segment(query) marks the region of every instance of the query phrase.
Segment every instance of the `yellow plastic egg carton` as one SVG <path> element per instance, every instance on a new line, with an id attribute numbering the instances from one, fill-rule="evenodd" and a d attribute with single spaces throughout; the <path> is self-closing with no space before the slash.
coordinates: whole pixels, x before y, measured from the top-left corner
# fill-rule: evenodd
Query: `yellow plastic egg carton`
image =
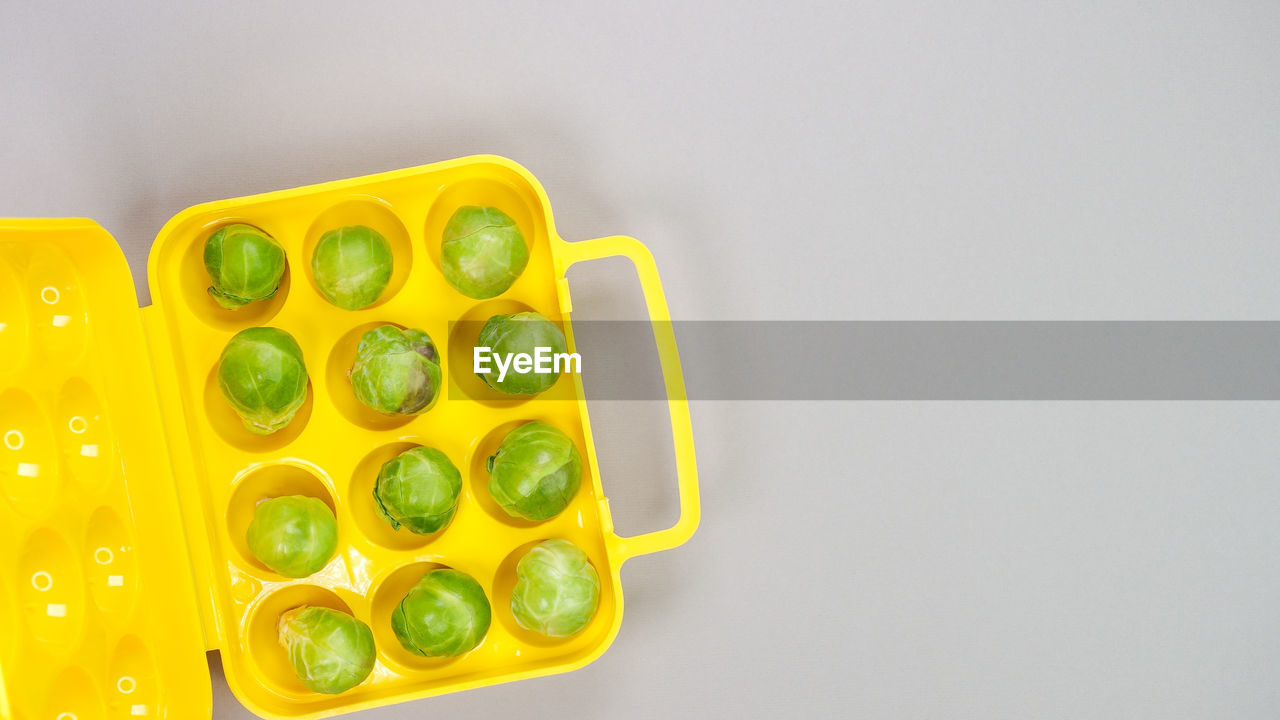
<path id="1" fill-rule="evenodd" d="M 218 649 L 232 690 L 246 706 L 265 718 L 319 717 L 578 668 L 599 657 L 616 635 L 623 612 L 619 568 L 628 558 L 677 546 L 690 537 L 699 520 L 695 459 L 680 365 L 663 293 L 651 253 L 632 238 L 616 237 L 569 243 L 557 236 L 545 192 L 528 171 L 501 157 L 477 156 L 370 176 L 201 205 L 183 211 L 165 225 L 151 250 L 148 273 L 153 305 L 138 311 L 128 268 L 113 238 L 90 220 L 0 220 L 0 716 L 17 720 L 77 720 L 210 717 L 210 680 L 203 650 Z M 567 375 L 536 401 L 496 395 L 469 368 L 477 323 L 497 314 L 533 309 L 561 325 L 574 352 L 566 271 L 575 262 L 620 255 L 634 262 L 650 313 L 670 406 L 682 514 L 673 528 L 633 537 L 616 536 L 598 469 L 580 376 Z M 215 369 L 223 346 L 238 330 L 259 325 L 279 326 L 297 338 L 311 378 L 305 405 L 288 427 L 266 437 L 249 433 L 219 393 Z M 565 432 L 584 454 L 587 469 L 581 489 L 566 511 L 541 524 L 510 518 L 490 500 L 484 464 L 508 431 L 528 420 L 543 420 Z M 440 349 L 448 388 L 433 410 L 410 419 L 379 416 L 356 401 L 346 377 L 362 332 L 384 323 L 425 329 Z M 519 628 L 509 610 L 515 563 L 532 544 L 553 537 L 570 539 L 585 551 L 601 577 L 600 609 L 585 630 L 569 638 L 551 639 Z M 491 602 L 494 620 L 481 646 L 456 659 L 427 659 L 405 652 L 391 631 L 391 611 L 426 570 L 443 565 L 476 577 Z M 298 681 L 277 638 L 278 615 L 302 604 L 342 608 L 373 628 L 378 661 L 368 681 L 339 696 L 312 693 Z M 457 207 L 495 206 L 514 218 L 530 245 L 529 266 L 509 290 L 492 300 L 473 301 L 447 285 L 439 266 L 443 227 Z M 429 538 L 395 531 L 376 512 L 371 492 L 381 464 L 413 445 L 436 446 L 460 468 L 464 481 L 458 511 L 445 530 Z M 321 572 L 298 581 L 277 576 L 256 561 L 246 547 L 245 532 L 259 500 L 291 493 L 318 497 L 334 510 L 339 526 L 339 551 Z M 357 223 L 375 228 L 392 243 L 395 261 L 393 279 L 378 304 L 352 313 L 329 305 L 309 279 L 310 252 L 325 231 Z M 233 222 L 258 226 L 283 244 L 290 266 L 275 297 L 231 312 L 212 302 L 202 258 L 204 241 L 218 228 Z"/>

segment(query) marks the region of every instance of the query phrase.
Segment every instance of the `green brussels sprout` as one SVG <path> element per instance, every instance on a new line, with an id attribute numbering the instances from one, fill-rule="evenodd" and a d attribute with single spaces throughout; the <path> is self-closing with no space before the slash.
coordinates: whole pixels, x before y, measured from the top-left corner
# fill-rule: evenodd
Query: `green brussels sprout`
<path id="1" fill-rule="evenodd" d="M 320 238 L 312 257 L 313 278 L 321 294 L 334 305 L 344 310 L 358 310 L 374 304 L 380 297 L 390 281 L 393 269 L 392 247 L 385 237 L 372 228 L 356 225 L 328 231 Z"/>
<path id="2" fill-rule="evenodd" d="M 258 503 L 246 535 L 247 544 L 253 556 L 277 574 L 291 578 L 303 578 L 321 570 L 333 556 L 337 546 L 337 524 L 334 514 L 324 502 L 314 497 L 295 495 L 269 499 Z"/>
<path id="3" fill-rule="evenodd" d="M 428 535 L 440 530 L 449 522 L 455 513 L 462 484 L 460 472 L 443 452 L 433 448 L 419 446 L 408 450 L 385 463 L 380 470 L 373 493 L 379 514 L 397 530 L 402 526 L 414 534 Z"/>
<path id="4" fill-rule="evenodd" d="M 492 316 L 482 328 L 477 339 L 477 347 L 487 347 L 491 356 L 487 372 L 476 373 L 487 386 L 502 393 L 517 395 L 532 395 L 545 391 L 554 385 L 560 374 L 553 361 L 555 354 L 566 352 L 566 340 L 559 327 L 536 311 Z M 525 372 L 518 372 L 514 366 L 514 355 L 524 353 L 536 362 Z M 538 372 L 537 361 L 544 357 L 543 368 L 550 372 Z M 546 349 L 536 357 L 539 348 Z M 508 363 L 504 368 L 499 362 Z"/>
<path id="5" fill-rule="evenodd" d="M 423 413 L 430 409 L 438 399 L 442 377 L 439 354 L 429 335 L 422 330 L 412 329 L 402 330 L 392 325 L 385 325 L 366 332 L 362 337 L 349 375 L 356 398 L 368 408 L 387 415 L 411 415 Z"/>
<path id="6" fill-rule="evenodd" d="M 374 639 L 369 626 L 345 612 L 324 607 L 304 606 L 282 613 L 278 624 L 279 641 L 286 651 L 297 676 L 304 686 L 315 692 L 329 694 L 342 693 L 360 684 L 371 674 L 376 658 Z"/>
<path id="7" fill-rule="evenodd" d="M 555 638 L 568 637 L 582 630 L 592 620 L 598 607 L 600 584 L 597 572 L 584 552 L 571 542 L 561 539 L 550 539 L 537 544 L 519 560 L 516 568 L 517 580 L 510 603 L 512 614 L 521 627 Z"/>
<path id="8" fill-rule="evenodd" d="M 533 421 L 512 430 L 503 440 L 495 454 L 487 459 L 487 468 L 490 473 L 489 492 L 496 503 L 508 514 L 514 517 L 540 522 L 555 516 L 565 509 L 578 491 L 581 482 L 582 464 L 578 450 L 567 435 L 546 423 Z"/>
<path id="9" fill-rule="evenodd" d="M 441 248 L 441 266 L 446 280 L 462 294 L 475 299 L 488 299 L 504 293 L 521 274 L 528 263 L 529 251 L 522 233 L 512 218 L 496 208 L 465 205 L 454 212 L 444 230 Z"/>
<path id="10" fill-rule="evenodd" d="M 234 224 L 220 228 L 209 237 L 204 247 L 203 260 L 211 281 L 208 293 L 221 306 L 228 309 L 236 309 L 251 302 L 270 299 L 277 291 L 286 268 L 285 251 L 280 243 L 259 229 L 245 224 Z"/>
<path id="11" fill-rule="evenodd" d="M 453 569 L 433 569 L 425 574 L 406 595 L 393 612 L 391 620 L 394 633 L 404 648 L 414 654 L 427 657 L 455 657 L 474 649 L 484 638 L 491 623 L 491 608 L 482 588 L 470 575 Z"/>
<path id="12" fill-rule="evenodd" d="M 301 349 L 289 333 L 273 327 L 256 327 L 241 331 L 228 342 L 221 355 L 218 367 L 218 383 L 224 397 L 240 417 L 246 429 L 257 434 L 270 434 L 288 425 L 306 400 L 308 377 Z"/>

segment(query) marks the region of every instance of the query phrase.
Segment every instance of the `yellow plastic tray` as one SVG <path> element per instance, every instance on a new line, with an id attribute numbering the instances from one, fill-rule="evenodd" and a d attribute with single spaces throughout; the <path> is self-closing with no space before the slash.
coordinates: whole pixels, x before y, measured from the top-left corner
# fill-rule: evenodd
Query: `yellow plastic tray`
<path id="1" fill-rule="evenodd" d="M 529 172 L 502 157 L 478 156 L 354 179 L 196 206 L 177 215 L 162 230 L 151 251 L 148 274 L 154 304 L 137 314 L 127 267 L 110 235 L 88 220 L 0 221 L 0 442 L 0 622 L 20 631 L 0 633 L 0 713 L 9 718 L 75 719 L 209 716 L 209 679 L 201 650 L 219 649 L 231 689 L 254 712 L 266 718 L 318 717 L 574 669 L 598 658 L 617 634 L 623 607 L 619 570 L 627 558 L 680 545 L 698 524 L 699 506 L 690 420 L 669 315 L 652 255 L 639 242 L 622 236 L 570 243 L 557 236 L 545 192 Z M 470 374 L 470 327 L 494 314 L 532 308 L 559 323 L 574 350 L 566 271 L 573 263 L 610 256 L 627 256 L 636 267 L 651 318 L 670 406 L 682 514 L 674 527 L 634 537 L 616 536 L 602 487 L 579 376 L 565 376 L 549 393 L 554 400 L 519 401 L 492 394 Z M 290 331 L 301 345 L 310 376 L 308 400 L 292 424 L 270 437 L 247 433 L 218 393 L 213 374 L 222 347 L 237 330 L 267 324 Z M 588 477 L 568 510 L 544 524 L 517 521 L 503 514 L 489 499 L 483 464 L 508 430 L 535 418 L 564 430 L 587 456 Z M 445 398 L 426 414 L 406 421 L 373 414 L 356 402 L 344 377 L 362 331 L 385 322 L 427 330 L 440 348 L 448 381 Z M 569 538 L 585 550 L 602 577 L 601 607 L 589 627 L 571 638 L 552 641 L 518 628 L 508 609 L 515 562 L 530 545 L 550 537 Z M 489 595 L 495 621 L 481 646 L 458 659 L 430 660 L 405 653 L 390 631 L 390 614 L 407 589 L 432 566 L 450 566 L 475 576 Z M 379 660 L 368 682 L 336 697 L 308 692 L 296 679 L 277 640 L 276 619 L 282 611 L 304 603 L 345 609 L 373 627 Z M 531 245 L 530 265 L 508 292 L 489 301 L 474 301 L 454 291 L 440 274 L 438 252 L 443 225 L 458 206 L 493 205 L 513 216 Z M 465 476 L 459 511 L 444 532 L 427 539 L 393 530 L 375 515 L 370 492 L 381 463 L 416 443 L 436 447 L 448 454 Z M 277 577 L 249 556 L 243 537 L 257 500 L 283 494 L 308 494 L 330 503 L 340 523 L 339 551 L 325 569 L 302 581 Z M 351 313 L 328 305 L 308 279 L 309 252 L 327 229 L 358 223 L 378 228 L 393 244 L 397 267 L 383 302 Z M 233 313 L 210 301 L 200 251 L 213 230 L 234 221 L 259 226 L 284 244 L 291 265 L 277 297 Z"/>

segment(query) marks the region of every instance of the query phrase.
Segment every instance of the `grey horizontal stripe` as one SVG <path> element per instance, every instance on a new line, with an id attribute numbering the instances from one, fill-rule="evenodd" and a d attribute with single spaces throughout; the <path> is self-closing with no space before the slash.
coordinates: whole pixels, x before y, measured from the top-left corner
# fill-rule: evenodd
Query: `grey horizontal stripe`
<path id="1" fill-rule="evenodd" d="M 1143 400 L 1280 400 L 1280 322 L 1106 321 L 954 321 L 756 321 L 722 322 L 674 322 L 689 400 Z M 583 358 L 583 381 L 588 400 L 666 400 L 649 322 L 574 322 L 577 347 Z"/>

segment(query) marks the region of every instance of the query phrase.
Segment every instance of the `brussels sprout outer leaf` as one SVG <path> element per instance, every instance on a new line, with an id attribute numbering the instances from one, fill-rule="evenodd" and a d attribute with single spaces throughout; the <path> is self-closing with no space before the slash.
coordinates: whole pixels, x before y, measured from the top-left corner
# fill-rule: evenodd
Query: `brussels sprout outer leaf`
<path id="1" fill-rule="evenodd" d="M 441 243 L 441 267 L 446 280 L 462 294 L 475 299 L 485 299 L 497 296 L 508 289 L 522 273 L 528 263 L 529 251 L 523 235 L 513 219 L 495 207 L 465 206 L 456 210 L 446 225 Z"/>
<path id="2" fill-rule="evenodd" d="M 491 620 L 491 609 L 481 586 L 467 574 L 451 569 L 437 569 L 427 572 L 406 595 L 391 615 L 392 629 L 403 647 L 410 652 L 424 657 L 452 657 L 464 654 L 479 645 L 487 633 Z"/>
<path id="3" fill-rule="evenodd" d="M 284 250 L 278 241 L 257 228 L 242 224 L 233 224 L 219 229 L 210 236 L 204 247 L 203 260 L 211 281 L 208 293 L 223 308 L 235 309 L 251 302 L 269 299 L 277 292 L 287 264 Z"/>
<path id="4" fill-rule="evenodd" d="M 550 353 L 565 353 L 567 348 L 565 337 L 559 327 L 537 312 L 525 312 L 513 314 L 492 316 L 482 328 L 477 339 L 477 347 L 489 347 L 492 354 L 505 356 L 517 353 L 524 353 L 533 356 L 537 347 L 550 348 Z M 500 382 L 498 378 L 500 374 L 495 364 L 490 362 L 490 371 L 477 374 L 489 387 L 502 393 L 518 395 L 530 395 L 542 392 L 553 386 L 559 377 L 559 372 L 542 373 L 530 372 L 520 373 L 510 366 Z"/>
<path id="5" fill-rule="evenodd" d="M 389 415 L 410 415 L 423 413 L 430 409 L 439 398 L 442 376 L 437 350 L 427 334 L 420 330 L 401 330 L 395 326 L 385 325 L 366 332 L 359 343 L 350 378 L 355 396 L 364 405 L 378 412 Z"/>
<path id="6" fill-rule="evenodd" d="M 391 246 L 384 236 L 369 227 L 357 225 L 327 231 L 319 240 L 312 256 L 312 276 L 321 294 L 335 306 L 348 310 L 357 310 L 371 305 L 378 301 L 389 282 L 393 271 L 393 258 Z"/>
<path id="7" fill-rule="evenodd" d="M 345 692 L 364 681 L 370 674 L 375 664 L 376 654 L 372 632 L 366 624 L 344 612 L 324 607 L 302 606 L 282 614 L 279 623 L 279 641 L 286 651 L 297 676 L 304 686 L 315 692 L 329 694 Z"/>
<path id="8" fill-rule="evenodd" d="M 235 335 L 223 350 L 218 367 L 218 383 L 224 397 L 240 417 L 246 429 L 257 434 L 269 434 L 287 426 L 306 400 L 307 374 L 300 347 L 290 334 L 279 329 L 268 327 L 248 328 Z"/>
<path id="9" fill-rule="evenodd" d="M 489 492 L 496 503 L 511 516 L 539 522 L 546 520 L 562 512 L 572 500 L 580 487 L 582 468 L 581 457 L 573 442 L 561 431 L 545 423 L 535 421 L 520 426 L 507 435 L 490 461 Z"/>
<path id="10" fill-rule="evenodd" d="M 517 581 L 513 591 L 510 606 L 513 616 L 521 627 L 552 637 L 567 637 L 579 632 L 589 624 L 597 610 L 600 591 L 599 575 L 584 552 L 571 542 L 561 539 L 551 539 L 534 546 L 516 564 Z"/>
<path id="11" fill-rule="evenodd" d="M 428 360 L 438 364 L 439 358 L 437 349 L 430 337 L 425 331 L 411 328 L 403 331 L 404 336 L 408 342 L 409 346 L 412 350 Z"/>
<path id="12" fill-rule="evenodd" d="M 241 298 L 229 295 L 212 286 L 206 290 L 212 299 L 221 307 L 232 310 L 242 307 L 252 301 L 248 299 Z"/>
<path id="13" fill-rule="evenodd" d="M 400 530 L 401 524 L 388 510 L 380 496 L 377 486 L 376 485 L 373 494 L 375 505 L 375 509 L 378 515 L 396 530 Z"/>
<path id="14" fill-rule="evenodd" d="M 246 535 L 247 544 L 252 554 L 269 569 L 285 577 L 296 578 L 306 577 L 322 569 L 332 557 L 337 548 L 337 524 L 333 513 L 324 502 L 316 498 L 304 496 L 284 496 L 266 500 L 258 504 Z"/>
<path id="15" fill-rule="evenodd" d="M 402 526 L 416 534 L 432 534 L 446 526 L 456 512 L 462 482 L 460 472 L 443 452 L 430 447 L 416 447 L 402 453 L 383 465 L 379 473 L 373 494 L 379 514 L 397 530 Z"/>

